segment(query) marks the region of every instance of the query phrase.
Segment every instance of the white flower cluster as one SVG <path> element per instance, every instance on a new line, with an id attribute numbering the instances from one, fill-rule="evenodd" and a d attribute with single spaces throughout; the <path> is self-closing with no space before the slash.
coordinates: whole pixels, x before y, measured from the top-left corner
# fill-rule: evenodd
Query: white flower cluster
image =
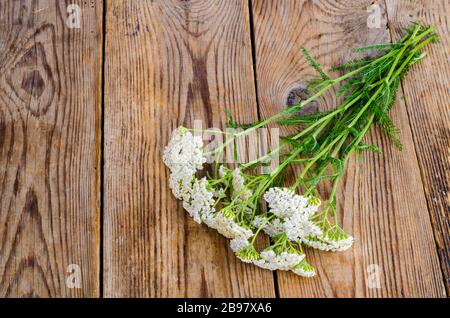
<path id="1" fill-rule="evenodd" d="M 303 213 L 303 209 L 307 206 L 308 199 L 304 197 L 296 194 L 291 189 L 275 187 L 271 188 L 265 192 L 264 197 L 270 208 L 270 212 L 276 216 L 282 219 L 292 216 L 294 213 L 299 212 Z"/>
<path id="2" fill-rule="evenodd" d="M 271 188 L 265 193 L 264 198 L 268 203 L 270 210 L 276 217 L 267 223 L 265 218 L 258 217 L 254 219 L 254 227 L 262 227 L 264 232 L 271 237 L 278 235 L 282 233 L 286 233 L 288 239 L 295 242 L 300 241 L 306 245 L 318 249 L 326 251 L 343 251 L 351 247 L 353 243 L 353 237 L 344 232 L 340 227 L 334 226 L 329 229 L 325 229 L 311 221 L 311 217 L 317 212 L 319 205 L 313 203 L 319 203 L 302 196 L 296 194 L 289 189 L 283 188 Z"/>
<path id="3" fill-rule="evenodd" d="M 240 251 L 245 249 L 250 246 L 248 239 L 243 238 L 245 237 L 238 236 L 230 241 L 230 248 L 236 253 Z"/>
<path id="4" fill-rule="evenodd" d="M 352 246 L 353 242 L 353 237 L 349 235 L 345 232 L 339 227 L 335 225 L 329 229 L 328 229 L 320 236 L 310 236 L 306 237 L 301 240 L 304 244 L 317 249 L 327 251 L 333 251 L 333 252 L 346 250 Z"/>
<path id="5" fill-rule="evenodd" d="M 309 219 L 318 210 L 318 205 L 311 204 L 309 199 L 303 196 L 295 194 L 291 189 L 274 187 L 276 188 L 271 188 L 264 194 L 264 198 L 268 204 L 270 209 L 269 212 L 277 216 L 263 227 L 264 232 L 270 236 L 277 235 L 281 233 L 286 233 L 288 239 L 295 242 L 309 236 L 319 236 L 323 233 L 320 228 Z M 261 220 L 256 220 L 255 218 L 256 223 L 262 223 Z"/>
<path id="6" fill-rule="evenodd" d="M 203 142 L 201 136 L 193 136 L 186 128 L 180 127 L 173 132 L 172 138 L 164 151 L 163 160 L 166 165 L 171 171 L 173 173 L 178 173 L 181 169 L 185 172 L 190 172 L 193 176 L 196 171 L 201 169 L 206 160 L 203 154 L 202 147 L 203 149 Z"/>
<path id="7" fill-rule="evenodd" d="M 184 195 L 183 207 L 197 223 L 201 224 L 201 216 L 213 213 L 215 211 L 214 206 L 215 201 L 214 196 L 214 192 L 208 190 L 207 186 L 207 182 L 206 178 L 199 179 L 201 180 L 196 179 L 192 182 L 192 186 L 187 190 L 189 195 Z"/>
<path id="8" fill-rule="evenodd" d="M 295 252 L 284 251 L 277 253 L 272 249 L 266 249 L 260 253 L 262 259 L 252 262 L 256 265 L 263 268 L 271 270 L 291 270 L 297 265 L 305 258 L 304 254 L 295 253 Z"/>
<path id="9" fill-rule="evenodd" d="M 270 221 L 269 222 L 267 217 L 256 216 L 253 221 L 253 225 L 257 228 L 262 228 L 265 233 L 271 237 L 273 237 L 282 233 L 285 231 L 284 223 L 281 219 L 277 218 L 274 219 Z"/>
<path id="10" fill-rule="evenodd" d="M 315 224 L 307 218 L 305 214 L 296 213 L 289 217 L 284 220 L 284 224 L 285 232 L 290 240 L 297 241 L 301 239 L 310 235 L 315 236 L 320 236 L 322 233 L 321 229 Z"/>
<path id="11" fill-rule="evenodd" d="M 170 170 L 169 185 L 175 197 L 179 199 L 183 200 L 183 206 L 197 223 L 201 223 L 202 214 L 208 215 L 214 212 L 214 199 L 216 192 L 208 187 L 208 183 L 206 178 L 198 179 L 195 176 L 197 170 L 201 169 L 206 160 L 202 152 L 203 144 L 201 137 L 192 135 L 189 131 L 182 127 L 174 131 L 173 136 L 169 143 L 164 150 L 163 161 Z"/>
<path id="12" fill-rule="evenodd" d="M 314 268 L 305 261 L 305 254 L 292 248 L 281 247 L 276 247 L 272 246 L 267 248 L 259 254 L 250 243 L 245 239 L 241 238 L 237 238 L 230 241 L 230 246 L 240 260 L 246 263 L 251 263 L 264 269 L 272 270 L 290 270 L 296 274 L 301 276 L 310 277 L 315 275 Z"/>
<path id="13" fill-rule="evenodd" d="M 228 238 L 233 239 L 240 237 L 246 239 L 247 239 L 253 236 L 253 232 L 251 230 L 240 225 L 235 220 L 234 215 L 230 216 L 223 213 L 223 211 L 216 214 L 215 221 L 216 229 L 219 233 Z"/>
<path id="14" fill-rule="evenodd" d="M 191 192 L 192 184 L 194 180 L 196 171 L 202 168 L 203 163 L 206 162 L 206 158 L 204 158 L 202 150 L 203 144 L 202 140 L 199 136 L 194 136 L 184 128 L 181 127 L 174 131 L 172 138 L 166 147 L 163 154 L 163 160 L 165 164 L 170 170 L 171 174 L 169 178 L 169 185 L 174 195 L 178 199 L 188 199 Z"/>

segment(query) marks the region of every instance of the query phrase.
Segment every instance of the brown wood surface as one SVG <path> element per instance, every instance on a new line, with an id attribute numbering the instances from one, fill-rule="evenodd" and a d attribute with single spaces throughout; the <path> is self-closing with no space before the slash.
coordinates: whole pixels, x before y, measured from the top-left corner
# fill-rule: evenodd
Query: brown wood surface
<path id="1" fill-rule="evenodd" d="M 79 29 L 71 29 L 66 26 L 66 3 L 58 1 L 2 1 L 0 7 L 0 297 L 99 297 L 99 197 L 100 120 L 101 24 L 102 2 L 73 1 L 81 6 L 82 22 Z M 69 264 L 76 264 L 81 271 L 81 284 L 66 285 Z"/>
<path id="2" fill-rule="evenodd" d="M 425 0 L 417 1 L 401 0 L 395 1 L 387 0 L 387 8 L 392 36 L 396 40 L 401 36 L 402 30 L 413 21 L 418 20 L 437 27 L 437 31 L 440 36 L 440 44 L 427 48 L 427 56 L 422 63 L 418 64 L 410 74 L 403 85 L 406 106 L 422 177 L 423 186 L 429 209 L 448 294 L 450 290 L 450 192 L 450 74 L 450 1 L 429 1 Z"/>
<path id="3" fill-rule="evenodd" d="M 446 296 L 427 206 L 408 119 L 404 103 L 398 102 L 392 113 L 395 122 L 401 130 L 401 139 L 406 147 L 403 152 L 397 151 L 389 140 L 377 129 L 373 129 L 367 141 L 380 146 L 384 155 L 364 154 L 359 162 L 352 161 L 348 166 L 348 172 L 342 183 L 338 201 L 341 214 L 341 225 L 357 238 L 351 250 L 339 253 L 329 253 L 307 250 L 308 258 L 319 274 L 310 279 L 299 277 L 291 273 L 278 272 L 279 292 L 281 297 L 379 297 Z M 386 16 L 382 28 L 368 29 L 367 24 L 367 8 L 373 1 L 256 1 L 253 5 L 256 51 L 256 70 L 261 114 L 266 117 L 281 110 L 293 94 L 298 95 L 307 80 L 315 75 L 299 49 L 304 46 L 327 68 L 349 59 L 350 48 L 369 44 L 389 41 L 389 34 L 386 28 Z M 368 284 L 369 272 L 374 268 L 372 264 L 376 265 L 380 274 L 380 289 Z M 319 105 L 324 108 L 335 107 L 333 95 L 327 95 Z"/>
<path id="4" fill-rule="evenodd" d="M 105 296 L 196 297 L 269 297 L 274 296 L 273 273 L 239 262 L 228 247 L 228 241 L 215 232 L 193 222 L 172 195 L 168 186 L 168 172 L 161 159 L 162 151 L 169 139 L 172 130 L 182 124 L 188 127 L 193 125 L 193 120 L 202 120 L 204 127 L 222 127 L 226 120 L 224 109 L 228 107 L 242 122 L 257 120 L 257 112 L 252 69 L 249 16 L 247 1 L 108 1 L 106 20 L 105 91 L 105 142 L 104 287 Z"/>
<path id="5" fill-rule="evenodd" d="M 0 297 L 343 297 L 442 297 L 448 294 L 450 273 L 449 176 L 450 25 L 448 0 L 169 0 L 118 0 L 94 1 L 6 0 L 0 2 Z M 195 120 L 201 120 L 204 127 L 226 127 L 225 108 L 230 109 L 239 122 L 248 122 L 267 117 L 305 96 L 305 82 L 315 74 L 299 50 L 303 45 L 326 67 L 348 60 L 353 47 L 398 39 L 409 22 L 417 20 L 436 25 L 442 43 L 426 48 L 427 57 L 411 71 L 404 83 L 392 115 L 405 149 L 399 152 L 378 128 L 373 128 L 366 141 L 381 146 L 383 156 L 366 153 L 350 161 L 338 195 L 341 224 L 355 237 L 355 246 L 347 252 L 329 253 L 307 250 L 308 258 L 319 274 L 310 280 L 284 272 L 274 273 L 241 263 L 228 248 L 228 241 L 215 232 L 193 222 L 168 189 L 168 171 L 160 157 L 173 129 L 180 125 L 191 126 Z M 82 17 L 80 29 L 67 27 L 67 6 L 72 3 L 80 5 Z M 382 8 L 382 28 L 367 28 L 368 8 L 373 2 Z M 81 271 L 81 288 L 70 288 L 66 283 L 69 264 L 77 264 Z M 335 107 L 331 93 L 310 107 L 309 111 Z M 380 288 L 370 288 L 369 280 L 375 267 L 380 273 Z M 330 190 L 325 186 L 321 190 L 324 195 Z"/>

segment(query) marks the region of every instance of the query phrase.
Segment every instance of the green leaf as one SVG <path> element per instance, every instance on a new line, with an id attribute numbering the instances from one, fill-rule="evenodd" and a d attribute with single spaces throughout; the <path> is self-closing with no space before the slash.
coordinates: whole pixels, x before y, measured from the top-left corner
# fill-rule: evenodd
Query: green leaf
<path id="1" fill-rule="evenodd" d="M 340 175 L 344 173 L 345 165 L 344 161 L 340 159 L 332 157 L 329 157 L 328 160 L 332 165 L 335 171 L 338 175 Z"/>
<path id="2" fill-rule="evenodd" d="M 381 114 L 383 115 L 378 116 L 377 121 L 380 125 L 387 136 L 391 139 L 394 144 L 399 150 L 403 150 L 403 146 L 401 142 L 398 137 L 399 130 L 393 123 L 389 116 L 385 113 Z"/>
<path id="3" fill-rule="evenodd" d="M 310 64 L 321 76 L 323 80 L 330 80 L 330 78 L 319 64 L 310 54 L 306 49 L 305 47 L 302 47 L 302 51 L 306 58 Z"/>
<path id="4" fill-rule="evenodd" d="M 315 152 L 314 151 L 318 146 L 318 144 L 316 138 L 312 135 L 310 135 L 306 137 L 303 143 L 304 151 L 305 154 L 311 153 Z"/>
<path id="5" fill-rule="evenodd" d="M 347 62 L 333 67 L 329 70 L 334 72 L 337 71 L 346 71 L 361 67 L 366 65 L 370 63 L 374 59 L 371 57 L 363 57 L 365 58 L 352 60 L 348 62 Z"/>
<path id="6" fill-rule="evenodd" d="M 329 111 L 322 111 L 324 112 L 319 112 L 310 114 L 300 115 L 295 115 L 290 117 L 286 119 L 278 120 L 277 123 L 288 126 L 291 125 L 304 125 L 304 124 L 308 125 L 315 122 L 321 118 L 325 116 L 331 112 Z"/>
<path id="7" fill-rule="evenodd" d="M 225 111 L 227 118 L 227 125 L 228 127 L 237 129 L 239 128 L 243 129 L 247 129 L 252 127 L 261 122 L 259 121 L 258 121 L 251 123 L 243 124 L 239 124 L 233 120 L 233 117 L 231 111 L 227 109 L 223 110 Z"/>
<path id="8" fill-rule="evenodd" d="M 361 152 L 364 151 L 368 151 L 372 152 L 376 154 L 380 154 L 382 153 L 378 146 L 370 144 L 368 144 L 360 143 L 360 144 L 356 146 L 356 149 Z"/>
<path id="9" fill-rule="evenodd" d="M 359 47 L 355 49 L 354 50 L 355 53 L 359 53 L 368 51 L 372 51 L 374 50 L 378 51 L 382 50 L 382 51 L 401 48 L 405 44 L 401 43 L 382 43 L 380 44 L 373 44 L 361 47 Z"/>

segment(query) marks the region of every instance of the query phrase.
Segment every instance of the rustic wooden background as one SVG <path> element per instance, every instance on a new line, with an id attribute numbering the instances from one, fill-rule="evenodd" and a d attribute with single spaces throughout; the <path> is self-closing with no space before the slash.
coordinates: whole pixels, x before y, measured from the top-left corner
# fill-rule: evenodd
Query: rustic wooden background
<path id="1" fill-rule="evenodd" d="M 449 188 L 450 4 L 448 0 L 384 0 L 374 2 L 382 7 L 382 27 L 369 29 L 367 24 L 369 0 L 206 0 L 202 1 L 114 0 L 99 1 L 1 0 L 0 5 L 0 296 L 5 297 L 302 297 L 444 297 L 448 295 L 450 284 Z M 307 279 L 283 272 L 274 273 L 241 263 L 232 254 L 225 239 L 190 219 L 170 193 L 167 182 L 168 173 L 161 160 L 161 152 L 174 128 L 181 124 L 188 125 L 195 119 L 202 119 L 211 127 L 223 126 L 226 120 L 223 109 L 228 108 L 243 122 L 265 117 L 278 111 L 299 94 L 305 82 L 313 73 L 298 48 L 305 46 L 326 67 L 349 59 L 349 49 L 364 44 L 390 41 L 401 36 L 403 28 L 416 19 L 437 25 L 442 44 L 427 48 L 427 58 L 411 72 L 401 90 L 401 96 L 391 115 L 400 128 L 405 150 L 398 152 L 378 129 L 372 129 L 369 140 L 382 148 L 383 156 L 367 154 L 351 162 L 339 194 L 342 223 L 357 238 L 354 247 L 346 252 L 333 254 L 308 251 L 310 261 L 319 270 L 316 277 Z M 71 3 L 79 4 L 82 16 L 80 29 L 66 26 L 67 5 Z M 66 282 L 69 264 L 77 264 L 81 270 L 81 288 L 71 288 Z M 371 263 L 380 269 L 380 288 L 369 288 L 367 278 Z M 330 94 L 318 107 L 333 107 Z"/>

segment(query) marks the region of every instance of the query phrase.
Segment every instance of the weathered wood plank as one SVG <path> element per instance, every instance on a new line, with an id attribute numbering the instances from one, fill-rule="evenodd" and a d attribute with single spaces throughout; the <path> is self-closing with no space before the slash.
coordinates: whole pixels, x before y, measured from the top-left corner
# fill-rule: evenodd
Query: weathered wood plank
<path id="1" fill-rule="evenodd" d="M 415 68 L 403 86 L 407 112 L 409 116 L 416 151 L 422 175 L 422 179 L 430 213 L 436 241 L 446 284 L 447 293 L 450 293 L 450 193 L 450 173 L 449 145 L 450 141 L 450 114 L 449 110 L 450 92 L 450 63 L 449 59 L 450 49 L 450 4 L 447 0 L 429 1 L 413 1 L 401 0 L 395 1 L 387 0 L 387 9 L 390 29 L 394 39 L 398 39 L 402 33 L 402 29 L 412 21 L 422 21 L 423 23 L 436 25 L 437 31 L 441 38 L 440 44 L 427 48 L 427 58 Z"/>
<path id="2" fill-rule="evenodd" d="M 192 297 L 274 296 L 273 274 L 238 261 L 230 250 L 226 240 L 215 232 L 193 222 L 172 195 L 168 186 L 168 173 L 161 159 L 162 151 L 169 139 L 172 130 L 181 124 L 190 127 L 195 119 L 203 120 L 203 127 L 222 127 L 226 120 L 224 109 L 229 108 L 240 121 L 255 121 L 257 114 L 252 68 L 248 5 L 246 1 L 115 1 L 107 3 L 105 79 L 105 152 L 104 287 L 106 297 L 126 296 L 161 297 L 187 296 Z"/>
<path id="3" fill-rule="evenodd" d="M 405 146 L 404 152 L 398 152 L 378 129 L 373 129 L 366 141 L 379 145 L 384 155 L 363 154 L 359 162 L 352 161 L 348 166 L 348 172 L 342 183 L 338 197 L 341 223 L 355 238 L 356 242 L 351 250 L 339 253 L 322 253 L 307 249 L 308 259 L 318 269 L 318 276 L 309 279 L 297 277 L 293 274 L 284 272 L 277 273 L 281 297 L 378 297 L 401 296 L 445 296 L 441 273 L 421 178 L 408 119 L 404 105 L 400 100 L 392 112 L 392 117 L 401 130 L 401 139 Z M 264 118 L 278 111 L 295 95 L 301 95 L 301 88 L 313 73 L 298 48 L 305 46 L 327 68 L 349 59 L 349 49 L 365 44 L 390 41 L 384 13 L 382 29 L 371 29 L 367 28 L 368 7 L 373 1 L 264 1 L 254 0 L 253 5 L 256 50 L 257 76 L 260 111 Z M 377 268 L 380 274 L 379 287 L 368 284 L 369 272 Z M 331 93 L 320 102 L 320 109 L 335 107 Z"/>
<path id="4" fill-rule="evenodd" d="M 80 28 L 70 28 L 66 25 L 67 4 L 59 1 L 11 1 L 1 1 L 0 8 L 0 256 L 0 297 L 95 297 L 99 295 L 99 221 L 100 101 L 101 37 L 102 2 L 70 1 L 79 5 L 81 16 Z M 74 280 L 70 280 L 68 270 L 74 271 Z M 66 284 L 68 277 L 71 284 Z"/>

